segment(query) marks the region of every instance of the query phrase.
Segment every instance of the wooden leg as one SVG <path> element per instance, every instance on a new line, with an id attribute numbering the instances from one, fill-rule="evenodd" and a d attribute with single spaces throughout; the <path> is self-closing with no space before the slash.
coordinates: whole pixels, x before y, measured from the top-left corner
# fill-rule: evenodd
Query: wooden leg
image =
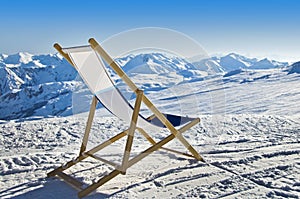
<path id="1" fill-rule="evenodd" d="M 129 167 L 140 161 L 142 159 L 151 153 L 157 150 L 167 143 L 171 141 L 171 140 L 175 138 L 175 135 L 173 134 L 171 134 L 164 139 L 158 142 L 154 145 L 150 147 L 135 157 L 129 161 Z M 191 128 L 193 126 L 200 122 L 198 118 L 179 129 L 178 131 L 180 134 Z M 201 157 L 200 160 L 200 161 L 205 162 L 203 158 L 199 155 Z"/>
<path id="2" fill-rule="evenodd" d="M 186 148 L 190 151 L 197 160 L 202 161 L 203 159 L 200 155 L 188 142 L 170 122 L 152 103 L 147 97 L 143 98 L 143 101 L 145 104 L 154 114 L 170 131 Z M 200 121 L 200 120 L 198 117 L 197 119 Z"/>
<path id="3" fill-rule="evenodd" d="M 92 102 L 90 108 L 89 114 L 86 126 L 84 135 L 79 155 L 86 150 L 86 148 L 89 136 L 90 131 L 92 124 L 92 123 L 94 116 L 98 100 L 97 100 L 96 96 L 93 96 Z"/>
<path id="4" fill-rule="evenodd" d="M 157 144 L 156 143 L 156 142 L 146 131 L 141 128 L 137 128 L 140 133 L 153 145 Z M 193 158 L 195 158 L 194 156 L 189 154 L 185 153 L 175 150 L 164 147 L 161 147 L 160 149 L 171 152 L 182 155 Z M 198 119 L 195 120 L 198 121 Z"/>
<path id="5" fill-rule="evenodd" d="M 125 174 L 128 167 L 128 162 L 130 155 L 132 145 L 134 136 L 134 131 L 135 133 L 137 121 L 140 109 L 141 103 L 143 96 L 143 91 L 139 90 L 137 93 L 134 109 L 132 116 L 130 127 L 128 131 L 128 135 L 125 149 L 123 157 L 123 159 L 121 167 L 122 174 Z"/>

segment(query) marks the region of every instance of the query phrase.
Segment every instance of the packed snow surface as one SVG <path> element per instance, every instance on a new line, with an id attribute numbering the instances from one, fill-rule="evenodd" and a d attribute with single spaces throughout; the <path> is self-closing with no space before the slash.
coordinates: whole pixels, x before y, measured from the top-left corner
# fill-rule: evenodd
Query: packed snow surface
<path id="1" fill-rule="evenodd" d="M 244 114 L 238 115 L 227 115 L 217 120 L 207 116 L 201 116 L 202 123 L 184 134 L 186 138 L 205 158 L 207 164 L 162 151 L 156 152 L 147 157 L 137 164 L 130 168 L 125 176 L 120 175 L 100 188 L 87 198 L 191 198 L 216 198 L 228 196 L 235 198 L 266 198 L 281 197 L 298 198 L 300 194 L 300 149 L 299 144 L 300 116 L 284 116 Z M 77 191 L 58 179 L 52 178 L 46 178 L 46 173 L 77 156 L 85 124 L 86 116 L 72 116 L 64 118 L 52 118 L 19 122 L 15 121 L 4 122 L 0 125 L 1 131 L 0 139 L 1 143 L 0 180 L 0 198 L 76 198 Z M 105 140 L 126 128 L 126 125 L 112 117 L 96 117 L 92 128 L 91 143 L 89 147 Z M 66 171 L 76 178 L 90 184 L 114 168 L 90 159 L 85 161 Z M 125 140 L 121 140 L 99 153 L 100 156 L 116 162 L 120 162 Z M 136 134 L 132 153 L 135 155 L 150 145 L 142 136 Z M 169 148 L 185 151 L 180 143 L 174 141 L 168 144 Z M 157 140 L 167 136 L 167 132 L 151 132 L 152 137 Z M 221 128 L 222 132 L 214 133 L 216 127 Z M 223 127 L 219 127 L 222 120 Z"/>

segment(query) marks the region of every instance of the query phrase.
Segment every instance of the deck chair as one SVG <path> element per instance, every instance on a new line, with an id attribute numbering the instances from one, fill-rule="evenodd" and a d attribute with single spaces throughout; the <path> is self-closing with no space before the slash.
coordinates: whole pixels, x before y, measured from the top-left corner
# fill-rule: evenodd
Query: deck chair
<path id="1" fill-rule="evenodd" d="M 84 135 L 80 149 L 79 156 L 75 159 L 52 171 L 47 174 L 48 177 L 57 176 L 61 178 L 79 190 L 78 197 L 81 198 L 89 194 L 99 187 L 113 178 L 120 174 L 126 174 L 127 169 L 144 158 L 151 153 L 157 150 L 164 150 L 187 156 L 203 162 L 205 161 L 199 154 L 188 142 L 181 134 L 200 122 L 200 118 L 191 118 L 161 113 L 135 84 L 131 80 L 117 64 L 93 38 L 89 40 L 89 45 L 69 48 L 63 48 L 58 44 L 53 45 L 56 49 L 78 72 L 92 93 L 93 96 Z M 129 128 L 106 141 L 91 149 L 87 150 L 87 145 L 90 131 L 96 107 L 98 101 L 109 111 L 117 117 L 123 120 L 128 124 Z M 110 165 L 114 166 L 115 170 L 108 174 L 89 186 L 84 186 L 84 184 L 64 172 L 67 169 L 89 157 L 96 159 Z M 113 162 L 107 160 L 95 154 L 102 149 L 122 138 L 127 136 L 127 139 L 121 164 L 117 165 Z M 134 107 L 126 100 L 110 76 L 106 67 L 111 67 L 114 71 L 129 87 L 136 95 Z M 151 143 L 151 147 L 146 149 L 134 157 L 130 159 L 131 148 L 134 140 L 134 133 L 137 131 Z M 164 147 L 165 144 L 169 142 L 176 137 L 190 153 L 185 153 Z M 160 131 L 167 128 L 171 134 L 158 142 L 151 137 L 147 131 Z M 154 114 L 147 118 L 140 114 L 141 102 Z"/>

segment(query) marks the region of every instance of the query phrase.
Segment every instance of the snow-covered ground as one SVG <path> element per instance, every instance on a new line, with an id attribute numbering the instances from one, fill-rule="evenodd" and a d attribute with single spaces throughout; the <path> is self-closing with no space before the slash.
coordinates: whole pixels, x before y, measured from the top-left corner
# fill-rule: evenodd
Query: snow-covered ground
<path id="1" fill-rule="evenodd" d="M 201 116 L 202 124 L 185 133 L 185 136 L 206 159 L 207 164 L 164 152 L 155 152 L 129 169 L 126 175 L 120 175 L 86 198 L 154 198 L 216 198 L 228 196 L 235 198 L 262 198 L 283 197 L 298 198 L 300 194 L 300 134 L 300 116 L 249 115 L 243 114 L 240 115 L 227 115 L 221 120 L 224 124 L 221 135 L 210 133 L 218 124 L 208 116 Z M 58 179 L 46 179 L 46 173 L 65 162 L 76 157 L 84 129 L 86 117 L 80 116 L 61 118 L 52 118 L 19 122 L 12 121 L 1 124 L 1 157 L 0 198 L 76 198 L 78 192 Z M 92 130 L 91 141 L 92 145 L 105 140 L 126 126 L 112 117 L 96 117 Z M 70 169 L 74 177 L 89 183 L 111 170 L 113 167 L 89 159 Z M 103 151 L 102 156 L 116 162 L 121 158 L 124 140 L 120 141 Z M 137 134 L 134 147 L 133 154 L 137 153 L 150 144 Z M 174 141 L 167 145 L 172 148 L 182 149 L 181 145 Z M 160 133 L 155 132 L 152 137 L 159 139 L 166 136 L 166 132 Z"/>
<path id="2" fill-rule="evenodd" d="M 216 66 L 221 62 L 224 66 L 220 71 L 224 70 L 230 66 L 224 64 L 226 60 L 235 67 L 225 73 L 206 76 L 200 74 L 189 77 L 177 72 L 140 74 L 136 69 L 132 78 L 163 112 L 197 116 L 201 117 L 201 123 L 184 133 L 185 138 L 203 155 L 207 163 L 198 162 L 192 159 L 160 151 L 153 153 L 129 169 L 126 175 L 120 175 L 98 189 L 86 198 L 253 198 L 300 198 L 300 114 L 300 76 L 299 64 L 284 68 L 276 62 L 277 67 L 269 67 L 274 61 L 261 60 L 265 66 L 252 68 L 250 61 L 231 53 L 227 58 L 213 60 Z M 50 102 L 37 108 L 38 113 L 35 117 L 10 120 L 0 120 L 0 198 L 77 198 L 77 191 L 59 179 L 46 177 L 47 172 L 77 157 L 88 113 L 84 113 L 62 117 L 49 117 L 47 110 L 52 110 L 52 105 L 65 108 L 71 105 Z M 73 88 L 81 88 L 81 84 L 76 81 L 70 81 L 72 77 L 61 74 L 65 81 L 57 83 L 39 82 L 31 94 L 37 94 L 30 100 L 45 100 L 50 95 L 52 100 L 63 101 L 73 100 L 73 109 L 83 106 L 88 107 L 85 97 L 80 103 L 74 101 L 79 91 Z M 98 109 L 93 124 L 88 149 L 129 127 L 102 109 Z M 90 184 L 114 168 L 91 159 L 87 159 L 66 171 L 85 183 Z M 25 92 L 24 89 L 29 87 L 29 79 L 17 78 L 16 66 L 4 67 L 0 67 L 6 76 L 7 86 L 2 88 L 6 97 L 0 107 L 9 112 L 7 103 L 10 95 L 13 104 L 22 104 L 12 93 Z M 120 162 L 125 139 L 122 139 L 98 153 L 100 156 L 116 162 Z M 142 136 L 136 133 L 132 154 L 136 154 L 151 145 Z M 170 148 L 186 151 L 181 144 L 175 140 L 166 145 Z M 28 66 L 36 58 L 23 53 L 20 58 Z M 159 140 L 167 136 L 168 132 L 150 132 L 154 139 Z M 6 64 L 15 64 L 13 57 L 7 60 L 8 56 L 0 57 L 0 61 L 6 59 Z M 153 65 L 147 60 L 146 68 L 150 70 Z M 60 98 L 53 92 L 52 87 L 60 92 Z M 37 69 L 42 73 L 46 68 Z M 144 84 L 152 79 L 151 84 Z M 39 85 L 44 89 L 39 91 Z M 41 109 L 45 111 L 43 117 Z M 144 114 L 149 113 L 143 109 Z M 55 79 L 55 74 L 51 78 Z"/>

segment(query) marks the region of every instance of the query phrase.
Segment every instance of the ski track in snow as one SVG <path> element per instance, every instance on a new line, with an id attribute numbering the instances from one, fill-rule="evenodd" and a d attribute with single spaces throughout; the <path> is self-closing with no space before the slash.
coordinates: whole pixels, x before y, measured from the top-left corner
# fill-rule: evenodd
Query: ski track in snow
<path id="1" fill-rule="evenodd" d="M 191 143 L 204 157 L 208 163 L 204 164 L 194 160 L 161 151 L 153 153 L 129 169 L 126 175 L 120 175 L 101 187 L 94 193 L 86 198 L 211 198 L 274 198 L 279 197 L 300 198 L 300 124 L 299 126 L 300 116 L 246 115 L 227 115 L 220 120 L 225 124 L 222 130 L 222 134 L 209 134 L 220 121 L 213 120 L 208 116 L 201 116 L 202 122 L 184 135 Z M 77 192 L 67 184 L 55 178 L 46 178 L 46 173 L 77 156 L 78 151 L 83 133 L 86 119 L 85 115 L 79 115 L 65 118 L 50 118 L 23 122 L 11 121 L 0 124 L 1 133 L 0 138 L 1 153 L 0 162 L 0 198 L 77 198 Z M 76 178 L 89 184 L 114 168 L 88 158 L 83 162 L 65 171 L 71 173 Z M 96 117 L 92 129 L 90 139 L 94 145 L 105 140 L 126 128 L 123 123 L 112 117 Z M 122 139 L 98 154 L 115 162 L 120 162 L 124 143 Z M 135 139 L 136 144 L 133 148 L 134 155 L 150 144 L 137 133 Z M 173 141 L 167 145 L 171 148 L 186 151 L 177 141 Z M 156 140 L 166 137 L 167 132 L 151 133 Z"/>

